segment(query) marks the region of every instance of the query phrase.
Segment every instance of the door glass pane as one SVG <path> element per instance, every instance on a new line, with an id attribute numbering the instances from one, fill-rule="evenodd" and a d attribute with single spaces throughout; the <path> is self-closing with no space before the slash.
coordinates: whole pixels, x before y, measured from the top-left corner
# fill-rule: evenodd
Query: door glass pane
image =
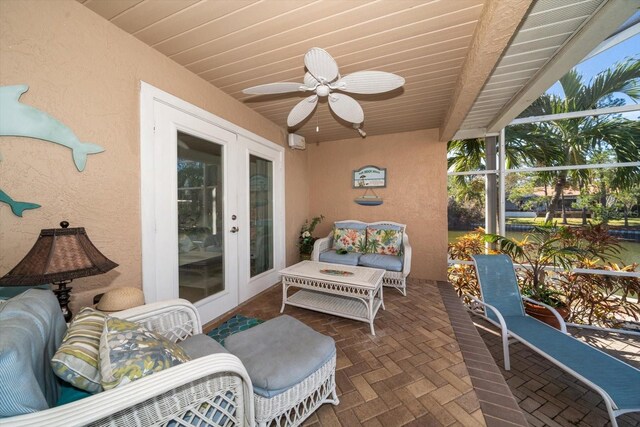
<path id="1" fill-rule="evenodd" d="M 178 220 L 179 286 L 179 297 L 194 302 L 225 290 L 223 261 L 224 249 L 222 216 L 224 195 L 223 196 L 222 146 L 178 131 L 177 164 Z"/>
<path id="2" fill-rule="evenodd" d="M 250 154 L 249 168 L 250 180 L 250 248 L 251 264 L 250 271 L 251 277 L 258 275 L 273 268 L 273 163 L 269 161 Z"/>

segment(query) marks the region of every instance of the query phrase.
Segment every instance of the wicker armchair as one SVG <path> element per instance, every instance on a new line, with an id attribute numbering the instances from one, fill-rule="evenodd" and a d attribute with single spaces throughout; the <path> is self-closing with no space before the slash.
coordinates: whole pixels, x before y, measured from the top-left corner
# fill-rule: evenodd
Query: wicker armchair
<path id="1" fill-rule="evenodd" d="M 215 354 L 193 360 L 143 378 L 125 386 L 106 391 L 69 404 L 33 413 L 0 420 L 2 426 L 110 426 L 136 426 L 167 425 L 186 426 L 190 425 L 207 426 L 253 426 L 255 421 L 253 394 L 251 381 L 243 365 L 238 358 L 230 354 Z M 203 332 L 198 313 L 192 304 L 184 300 L 173 300 L 145 305 L 116 313 L 117 317 L 138 322 L 176 342 Z"/>

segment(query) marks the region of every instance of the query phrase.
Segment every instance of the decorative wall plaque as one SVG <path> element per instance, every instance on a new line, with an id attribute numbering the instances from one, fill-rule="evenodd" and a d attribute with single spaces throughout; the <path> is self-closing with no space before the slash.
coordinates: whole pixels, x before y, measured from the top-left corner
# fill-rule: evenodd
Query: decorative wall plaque
<path id="1" fill-rule="evenodd" d="M 386 168 L 379 168 L 376 166 L 368 165 L 353 171 L 353 188 L 382 188 L 386 187 Z"/>

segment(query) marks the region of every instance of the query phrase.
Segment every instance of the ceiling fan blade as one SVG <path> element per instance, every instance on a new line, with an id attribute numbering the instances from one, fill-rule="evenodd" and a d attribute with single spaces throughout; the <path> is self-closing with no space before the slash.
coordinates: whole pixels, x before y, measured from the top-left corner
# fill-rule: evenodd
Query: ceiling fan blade
<path id="1" fill-rule="evenodd" d="M 278 82 L 276 83 L 272 83 L 255 86 L 244 89 L 242 92 L 246 94 L 258 95 L 271 94 L 276 94 L 294 92 L 305 90 L 300 88 L 304 85 L 300 83 L 290 82 Z"/>
<path id="2" fill-rule="evenodd" d="M 305 55 L 304 60 L 305 65 L 314 78 L 321 83 L 328 83 L 334 81 L 338 76 L 338 65 L 329 53 L 320 48 L 314 47 L 309 50 Z"/>
<path id="3" fill-rule="evenodd" d="M 329 97 L 329 106 L 335 114 L 344 120 L 351 123 L 362 123 L 364 120 L 364 113 L 361 107 L 357 101 L 349 96 L 344 94 L 332 93 Z"/>
<path id="4" fill-rule="evenodd" d="M 405 82 L 404 78 L 395 74 L 381 71 L 360 71 L 344 76 L 330 87 L 350 93 L 363 94 L 372 94 L 381 93 L 393 90 L 403 86 Z"/>
<path id="5" fill-rule="evenodd" d="M 304 85 L 308 87 L 308 88 L 312 88 L 316 87 L 319 83 L 311 73 L 307 72 L 306 71 L 304 78 Z"/>
<path id="6" fill-rule="evenodd" d="M 312 113 L 316 106 L 319 98 L 315 94 L 309 97 L 308 97 L 301 101 L 293 108 L 289 114 L 287 119 L 287 123 L 289 127 L 293 127 L 299 123 Z"/>

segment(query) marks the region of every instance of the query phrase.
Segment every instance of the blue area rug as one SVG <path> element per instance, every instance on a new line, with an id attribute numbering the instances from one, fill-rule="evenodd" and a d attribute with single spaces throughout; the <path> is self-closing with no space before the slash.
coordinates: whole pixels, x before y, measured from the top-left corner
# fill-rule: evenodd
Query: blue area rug
<path id="1" fill-rule="evenodd" d="M 210 331 L 207 335 L 217 341 L 222 345 L 224 345 L 224 340 L 229 336 L 241 331 L 244 331 L 264 322 L 263 320 L 244 316 L 239 314 L 234 316 L 216 328 Z"/>

